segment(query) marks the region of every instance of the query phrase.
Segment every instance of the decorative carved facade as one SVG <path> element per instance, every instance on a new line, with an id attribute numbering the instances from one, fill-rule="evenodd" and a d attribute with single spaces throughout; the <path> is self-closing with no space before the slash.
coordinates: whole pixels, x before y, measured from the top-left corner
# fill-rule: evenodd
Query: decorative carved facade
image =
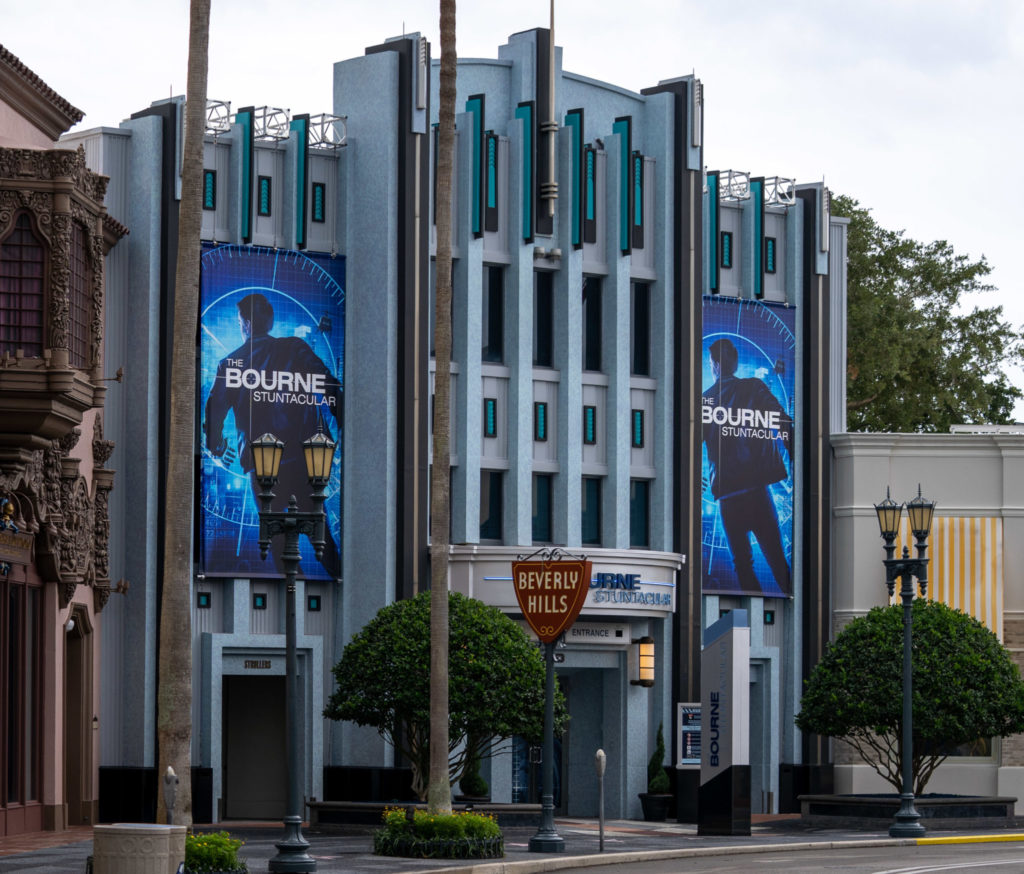
<path id="1" fill-rule="evenodd" d="M 104 255 L 127 230 L 107 215 L 103 202 L 108 180 L 86 168 L 84 150 L 0 148 L 0 246 L 24 216 L 43 252 L 43 351 L 38 357 L 0 344 L 0 494 L 12 497 L 21 530 L 33 536 L 37 569 L 45 581 L 58 584 L 61 608 L 70 603 L 78 584 L 93 586 L 95 610 L 102 609 L 110 595 L 108 494 L 113 486 L 113 471 L 104 468 L 114 446 L 103 438 L 101 413 L 105 392 L 102 369 L 104 297 Z M 88 269 L 76 306 L 84 316 L 84 359 L 77 368 L 71 354 L 72 260 L 76 234 Z M 90 481 L 79 473 L 81 460 L 71 455 L 80 437 L 84 413 L 95 408 L 92 456 L 95 464 Z"/>

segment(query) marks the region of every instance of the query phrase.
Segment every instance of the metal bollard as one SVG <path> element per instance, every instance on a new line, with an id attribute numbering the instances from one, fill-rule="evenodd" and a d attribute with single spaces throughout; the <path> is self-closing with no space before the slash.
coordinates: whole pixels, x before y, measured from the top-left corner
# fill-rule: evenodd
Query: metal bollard
<path id="1" fill-rule="evenodd" d="M 599 790 L 599 852 L 604 852 L 604 778 L 606 766 L 606 755 L 602 748 L 595 753 L 595 766 L 598 778 Z"/>

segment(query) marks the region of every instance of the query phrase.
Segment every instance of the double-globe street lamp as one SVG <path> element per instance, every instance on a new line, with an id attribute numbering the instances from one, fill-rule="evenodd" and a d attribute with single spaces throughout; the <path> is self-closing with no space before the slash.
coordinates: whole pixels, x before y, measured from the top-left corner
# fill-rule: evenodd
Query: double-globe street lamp
<path id="1" fill-rule="evenodd" d="M 922 597 L 926 596 L 927 580 L 927 539 L 930 533 L 935 504 L 922 497 L 919 485 L 917 497 L 905 504 L 916 547 L 917 556 L 911 558 L 908 547 L 904 545 L 901 557 L 894 557 L 896 537 L 899 533 L 903 504 L 898 504 L 891 499 L 888 489 L 886 499 L 875 506 L 881 534 L 884 540 L 886 581 L 890 598 L 894 595 L 894 584 L 898 578 L 901 582 L 900 595 L 903 607 L 903 664 L 902 779 L 901 803 L 889 830 L 890 837 L 919 837 L 926 831 L 914 806 L 913 782 L 912 667 L 912 606 L 915 595 L 913 581 L 918 580 Z"/>
<path id="2" fill-rule="evenodd" d="M 279 853 L 269 861 L 268 870 L 272 872 L 293 872 L 308 874 L 317 870 L 317 863 L 308 853 L 309 844 L 302 837 L 301 780 L 298 735 L 300 716 L 298 712 L 296 632 L 296 580 L 300 559 L 299 543 L 301 535 L 306 535 L 314 546 L 317 559 L 321 558 L 326 540 L 326 521 L 323 506 L 336 444 L 319 429 L 316 434 L 303 443 L 304 457 L 315 510 L 300 513 L 294 494 L 290 496 L 287 511 L 272 511 L 273 489 L 278 479 L 285 444 L 270 433 L 266 434 L 251 443 L 256 479 L 261 488 L 259 519 L 259 544 L 261 557 L 265 559 L 273 537 L 284 534 L 284 547 L 281 558 L 285 571 L 286 593 L 286 751 L 288 777 L 286 814 L 283 821 L 285 837 L 276 844 Z"/>

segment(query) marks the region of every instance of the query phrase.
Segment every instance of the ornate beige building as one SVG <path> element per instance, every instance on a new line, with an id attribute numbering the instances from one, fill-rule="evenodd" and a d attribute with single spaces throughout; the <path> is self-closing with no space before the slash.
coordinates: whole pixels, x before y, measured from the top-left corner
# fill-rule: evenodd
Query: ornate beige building
<path id="1" fill-rule="evenodd" d="M 5 631 L 0 638 L 0 836 L 96 821 L 100 614 L 110 595 L 108 498 L 115 472 L 106 467 L 114 445 L 103 438 L 102 410 L 106 391 L 103 367 L 104 257 L 127 230 L 108 216 L 104 204 L 107 179 L 86 169 L 84 152 L 56 148 L 56 139 L 83 116 L 0 45 L 0 626 Z"/>

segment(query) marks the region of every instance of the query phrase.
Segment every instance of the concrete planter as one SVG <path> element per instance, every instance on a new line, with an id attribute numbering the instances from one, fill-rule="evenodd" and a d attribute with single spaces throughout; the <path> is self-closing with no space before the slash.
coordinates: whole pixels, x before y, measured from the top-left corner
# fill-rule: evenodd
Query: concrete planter
<path id="1" fill-rule="evenodd" d="M 640 793 L 638 796 L 641 802 L 644 820 L 654 822 L 663 822 L 667 819 L 668 813 L 674 799 L 674 795 L 666 794 Z"/>
<path id="2" fill-rule="evenodd" d="M 129 824 L 98 825 L 94 827 L 93 874 L 175 874 L 184 857 L 186 827 L 149 824 Z"/>

